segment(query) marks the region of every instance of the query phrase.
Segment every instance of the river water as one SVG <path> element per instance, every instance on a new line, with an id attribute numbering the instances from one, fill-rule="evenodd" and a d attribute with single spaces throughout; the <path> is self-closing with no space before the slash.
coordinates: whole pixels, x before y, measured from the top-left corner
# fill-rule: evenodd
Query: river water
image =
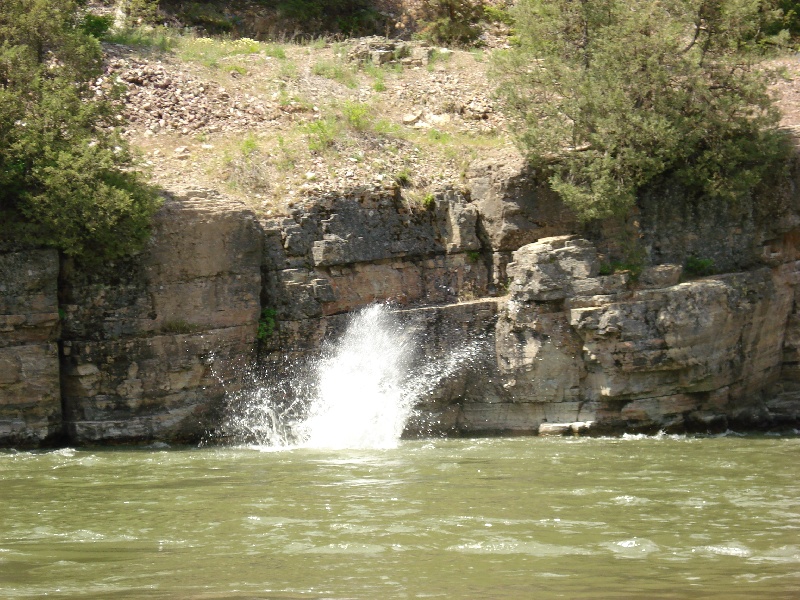
<path id="1" fill-rule="evenodd" d="M 690 438 L 665 436 L 614 439 L 562 438 L 406 441 L 388 450 L 315 450 L 304 448 L 269 451 L 250 448 L 68 450 L 0 453 L 0 598 L 318 599 L 431 598 L 800 598 L 800 437 L 742 437 Z"/>

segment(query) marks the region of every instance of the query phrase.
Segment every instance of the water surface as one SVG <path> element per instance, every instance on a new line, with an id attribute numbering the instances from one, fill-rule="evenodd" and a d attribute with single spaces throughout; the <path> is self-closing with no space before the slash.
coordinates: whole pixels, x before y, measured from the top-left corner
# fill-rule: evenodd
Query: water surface
<path id="1" fill-rule="evenodd" d="M 168 599 L 321 598 L 800 598 L 800 438 L 715 438 L 548 439 L 544 438 L 412 441 L 390 450 L 328 451 L 305 449 L 266 452 L 251 448 L 225 449 L 67 450 L 36 453 L 0 452 L 0 598 L 163 598 Z"/>

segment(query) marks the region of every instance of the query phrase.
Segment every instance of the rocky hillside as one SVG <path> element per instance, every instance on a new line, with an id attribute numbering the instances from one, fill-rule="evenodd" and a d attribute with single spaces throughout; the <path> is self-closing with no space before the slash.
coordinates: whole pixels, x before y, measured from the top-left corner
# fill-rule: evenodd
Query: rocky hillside
<path id="1" fill-rule="evenodd" d="M 499 23 L 488 27 L 481 47 L 469 50 L 440 48 L 425 43 L 373 37 L 336 41 L 323 37 L 296 43 L 259 42 L 249 38 L 234 39 L 170 34 L 168 29 L 111 36 L 117 43 L 105 43 L 106 75 L 97 82 L 97 94 L 107 93 L 115 82 L 123 84 L 125 91 L 119 118 L 126 121 L 125 136 L 142 151 L 143 165 L 152 170 L 155 181 L 169 190 L 198 185 L 219 189 L 242 200 L 263 214 L 284 214 L 290 206 L 324 192 L 401 184 L 417 200 L 444 186 L 463 185 L 469 163 L 495 149 L 515 150 L 498 100 L 493 95 L 489 73 L 492 53 L 508 44 L 508 28 Z M 800 128 L 800 62 L 793 56 L 774 61 L 780 72 L 773 89 L 784 116 L 782 125 L 794 132 Z"/>
<path id="2" fill-rule="evenodd" d="M 247 39 L 224 41 L 193 37 L 173 38 L 174 47 L 168 51 L 106 43 L 106 76 L 97 82 L 98 93 L 105 93 L 115 81 L 126 86 L 120 117 L 129 120 L 124 133 L 142 151 L 145 166 L 151 168 L 156 182 L 169 189 L 198 185 L 220 189 L 247 202 L 260 212 L 285 213 L 288 206 L 326 191 L 403 185 L 420 201 L 429 193 L 446 185 L 461 185 L 470 162 L 491 149 L 512 147 L 503 116 L 492 96 L 487 74 L 491 49 L 451 50 L 419 43 L 368 38 L 336 42 L 318 40 L 308 44 L 268 44 Z"/>

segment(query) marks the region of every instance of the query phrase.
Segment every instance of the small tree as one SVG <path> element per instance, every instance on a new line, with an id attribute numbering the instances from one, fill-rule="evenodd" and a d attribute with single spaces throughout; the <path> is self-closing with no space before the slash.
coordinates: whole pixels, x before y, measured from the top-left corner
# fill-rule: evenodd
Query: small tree
<path id="1" fill-rule="evenodd" d="M 401 21 L 417 29 L 420 37 L 437 44 L 454 45 L 469 45 L 475 43 L 481 32 L 480 23 L 485 17 L 485 0 L 407 0 L 402 3 L 404 11 Z"/>
<path id="2" fill-rule="evenodd" d="M 125 143 L 115 134 L 116 114 L 114 103 L 107 97 L 97 97 L 89 83 L 101 74 L 101 53 L 98 41 L 86 33 L 74 0 L 0 0 L 0 233 L 3 246 L 42 245 L 55 247 L 67 254 L 88 259 L 114 258 L 137 250 L 148 237 L 150 220 L 157 207 L 157 195 L 132 168 L 132 158 Z"/>
<path id="3" fill-rule="evenodd" d="M 632 3 L 625 0 L 520 0 L 516 12 L 519 46 L 501 55 L 495 64 L 500 93 L 517 128 L 519 144 L 535 166 L 549 174 L 551 185 L 584 220 L 624 213 L 633 205 L 638 190 L 658 177 L 670 175 L 703 193 L 735 200 L 748 195 L 770 169 L 781 164 L 787 150 L 786 138 L 776 130 L 779 116 L 767 91 L 767 79 L 756 63 L 767 46 L 785 41 L 785 33 L 768 39 L 763 32 L 782 16 L 771 0 L 642 0 Z"/>

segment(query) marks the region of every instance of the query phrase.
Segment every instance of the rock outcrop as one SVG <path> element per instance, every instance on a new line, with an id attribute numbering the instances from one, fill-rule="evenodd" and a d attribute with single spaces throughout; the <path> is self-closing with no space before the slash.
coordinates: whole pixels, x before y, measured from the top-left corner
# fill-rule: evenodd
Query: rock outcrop
<path id="1" fill-rule="evenodd" d="M 498 325 L 498 360 L 506 388 L 513 389 L 514 402 L 524 401 L 565 407 L 555 421 L 595 421 L 597 430 L 726 429 L 729 419 L 740 422 L 757 421 L 751 409 L 759 403 L 759 395 L 781 377 L 785 325 L 794 305 L 795 265 L 789 265 L 676 283 L 679 267 L 664 265 L 644 272 L 639 282 L 630 282 L 630 274 L 600 276 L 596 251 L 589 242 L 568 236 L 541 240 L 517 250 L 509 267 L 511 297 Z"/>
<path id="2" fill-rule="evenodd" d="M 437 365 L 429 389 L 407 431 L 408 435 L 550 434 L 635 431 L 715 431 L 733 428 L 797 427 L 800 423 L 800 265 L 793 195 L 786 195 L 769 224 L 752 216 L 745 229 L 732 226 L 733 213 L 720 217 L 723 229 L 703 240 L 706 225 L 688 226 L 668 242 L 665 215 L 651 215 L 633 224 L 649 259 L 640 271 L 609 268 L 615 245 L 602 229 L 583 232 L 549 190 L 537 184 L 520 160 L 476 163 L 469 172 L 469 190 L 444 189 L 422 205 L 408 203 L 398 188 L 372 188 L 322 196 L 284 217 L 258 220 L 246 207 L 203 189 L 170 197 L 157 217 L 151 242 L 141 255 L 86 273 L 49 250 L 0 254 L 0 444 L 37 446 L 62 439 L 71 444 L 196 441 L 218 426 L 226 395 L 241 388 L 247 365 L 257 362 L 279 380 L 303 360 L 313 360 L 325 341 L 345 330 L 350 312 L 374 302 L 392 302 L 404 323 L 418 334 L 421 364 Z M 731 272 L 695 279 L 681 267 L 688 255 L 708 256 Z"/>
<path id="3" fill-rule="evenodd" d="M 307 348 L 310 339 L 316 347 L 329 329 L 327 317 L 358 309 L 372 302 L 389 301 L 401 306 L 423 303 L 446 303 L 486 296 L 488 271 L 479 251 L 481 247 L 476 235 L 477 210 L 455 191 L 445 191 L 426 209 L 409 209 L 396 189 L 324 198 L 308 210 L 297 210 L 288 218 L 264 222 L 265 245 L 263 297 L 267 306 L 275 310 L 281 328 L 269 348 L 281 353 L 296 347 Z"/>
<path id="4" fill-rule="evenodd" d="M 53 249 L 36 251 L 0 254 L 0 444 L 34 446 L 54 440 L 61 433 L 61 409 L 57 339 L 59 318 L 57 297 L 58 255 Z"/>
<path id="5" fill-rule="evenodd" d="M 243 365 L 251 358 L 259 314 L 261 239 L 253 214 L 240 205 L 224 201 L 205 191 L 195 191 L 167 201 L 158 216 L 149 248 L 140 256 L 92 275 L 67 270 L 62 291 L 64 318 L 61 369 L 65 434 L 75 444 L 161 440 L 194 441 L 215 425 L 225 391 L 236 389 Z"/>

